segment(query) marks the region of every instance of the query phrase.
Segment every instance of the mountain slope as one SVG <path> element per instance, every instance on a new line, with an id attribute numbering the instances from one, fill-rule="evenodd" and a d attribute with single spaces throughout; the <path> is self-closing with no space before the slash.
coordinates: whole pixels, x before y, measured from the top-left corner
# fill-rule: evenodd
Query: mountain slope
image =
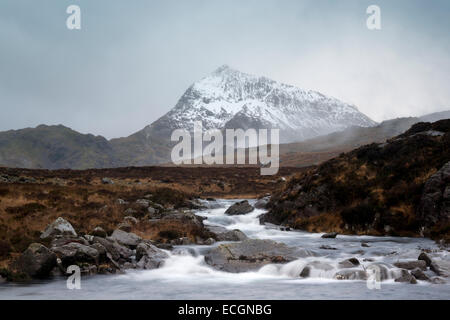
<path id="1" fill-rule="evenodd" d="M 433 123 L 418 123 L 403 134 L 389 140 L 385 143 L 375 143 L 361 147 L 324 163 L 290 180 L 284 189 L 273 196 L 269 205 L 270 211 L 262 220 L 280 224 L 285 224 L 301 229 L 322 232 L 334 231 L 344 233 L 407 235 L 418 236 L 423 229 L 426 234 L 435 237 L 440 236 L 449 237 L 450 223 L 450 195 L 448 191 L 450 186 L 450 120 L 443 120 Z"/>

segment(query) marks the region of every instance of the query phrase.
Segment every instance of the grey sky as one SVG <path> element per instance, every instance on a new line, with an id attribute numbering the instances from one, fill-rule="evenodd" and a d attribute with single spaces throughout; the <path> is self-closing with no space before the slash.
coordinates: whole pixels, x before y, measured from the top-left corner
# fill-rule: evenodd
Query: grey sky
<path id="1" fill-rule="evenodd" d="M 399 116 L 412 116 L 450 109 L 450 1 L 397 0 L 393 1 L 369 0 L 277 0 L 155 0 L 151 1 L 75 0 L 0 0 L 0 130 L 16 129 L 41 124 L 63 124 L 81 132 L 99 134 L 109 138 L 128 135 L 143 128 L 171 109 L 189 85 L 224 64 L 249 73 L 266 76 L 275 80 L 318 91 L 357 105 L 361 111 L 378 121 Z M 80 5 L 82 13 L 82 30 L 72 32 L 66 28 L 66 7 L 71 4 Z M 382 31 L 371 31 L 366 28 L 366 8 L 372 4 L 380 5 L 382 15 Z"/>

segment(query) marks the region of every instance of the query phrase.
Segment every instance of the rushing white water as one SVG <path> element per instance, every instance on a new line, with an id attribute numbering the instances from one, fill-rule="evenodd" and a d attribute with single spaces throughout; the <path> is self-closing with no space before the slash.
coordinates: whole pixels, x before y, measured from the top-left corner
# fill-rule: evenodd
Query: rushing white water
<path id="1" fill-rule="evenodd" d="M 422 249 L 429 249 L 434 260 L 450 261 L 448 251 L 440 250 L 433 241 L 426 239 L 360 236 L 339 236 L 335 239 L 322 239 L 321 235 L 296 231 L 282 231 L 275 226 L 264 226 L 259 224 L 258 216 L 265 211 L 256 209 L 251 213 L 239 216 L 228 216 L 223 213 L 235 200 L 219 200 L 210 206 L 214 208 L 195 213 L 208 218 L 203 222 L 207 225 L 220 226 L 230 230 L 241 229 L 249 238 L 260 239 L 270 239 L 303 249 L 305 253 L 304 257 L 286 264 L 275 264 L 267 265 L 256 271 L 240 273 L 229 273 L 216 270 L 205 263 L 204 254 L 219 243 L 209 246 L 192 245 L 188 246 L 179 246 L 169 253 L 169 257 L 160 269 L 140 271 L 132 270 L 123 275 L 95 276 L 82 278 L 82 290 L 68 290 L 64 279 L 35 283 L 31 285 L 0 285 L 0 299 L 202 299 L 450 299 L 450 284 L 432 284 L 421 280 L 415 285 L 394 282 L 395 277 L 399 276 L 401 270 L 392 266 L 394 262 L 405 260 L 416 260 Z M 353 256 L 360 261 L 361 265 L 352 269 L 363 270 L 374 263 L 384 265 L 388 270 L 388 279 L 382 282 L 380 289 L 369 289 L 365 280 L 336 280 L 335 275 L 341 268 L 338 263 Z M 301 278 L 299 275 L 307 263 L 320 264 L 317 268 L 312 267 L 308 278 Z M 335 250 L 320 249 L 321 245 L 335 248 Z M 361 247 L 362 242 L 367 243 L 370 247 Z M 431 277 L 435 276 L 430 270 L 426 274 Z"/>

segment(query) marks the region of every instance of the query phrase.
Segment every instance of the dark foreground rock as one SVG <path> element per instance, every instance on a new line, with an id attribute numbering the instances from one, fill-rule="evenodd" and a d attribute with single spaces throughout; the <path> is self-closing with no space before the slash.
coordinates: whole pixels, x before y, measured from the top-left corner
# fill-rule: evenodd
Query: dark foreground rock
<path id="1" fill-rule="evenodd" d="M 258 269 L 264 265 L 271 263 L 284 263 L 292 261 L 296 259 L 295 250 L 289 247 L 284 244 L 269 240 L 251 239 L 236 243 L 223 244 L 213 249 L 207 254 L 205 256 L 206 263 L 217 269 L 235 273 Z"/>
<path id="2" fill-rule="evenodd" d="M 247 200 L 243 200 L 245 201 L 238 202 L 229 207 L 225 212 L 228 215 L 241 215 L 249 213 L 253 211 L 254 209 L 254 207 L 250 205 L 248 201 Z"/>
<path id="3" fill-rule="evenodd" d="M 56 254 L 43 245 L 38 243 L 33 243 L 28 247 L 15 263 L 15 267 L 19 273 L 23 273 L 33 278 L 45 278 L 49 276 L 51 271 L 56 265 Z"/>

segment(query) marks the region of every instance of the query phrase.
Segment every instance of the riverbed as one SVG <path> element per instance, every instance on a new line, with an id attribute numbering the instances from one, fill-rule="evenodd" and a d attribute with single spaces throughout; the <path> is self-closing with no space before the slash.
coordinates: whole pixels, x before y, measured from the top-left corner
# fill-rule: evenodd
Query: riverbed
<path id="1" fill-rule="evenodd" d="M 321 234 L 296 231 L 283 231 L 276 226 L 259 224 L 258 216 L 265 212 L 258 208 L 249 214 L 238 216 L 227 216 L 224 211 L 236 201 L 230 200 L 218 200 L 207 204 L 210 208 L 195 213 L 207 219 L 203 222 L 207 225 L 224 227 L 230 230 L 239 229 L 252 239 L 269 239 L 303 249 L 312 255 L 282 265 L 270 264 L 252 272 L 236 273 L 229 273 L 216 270 L 204 262 L 204 254 L 219 243 L 209 246 L 199 245 L 177 246 L 173 251 L 168 251 L 169 257 L 161 268 L 153 270 L 127 270 L 125 274 L 82 277 L 80 290 L 68 290 L 64 278 L 26 284 L 0 284 L 0 299 L 179 299 L 183 300 L 198 299 L 375 299 L 450 299 L 450 284 L 447 278 L 446 284 L 435 284 L 425 281 L 420 281 L 416 284 L 394 282 L 394 276 L 376 285 L 365 280 L 336 280 L 334 276 L 339 269 L 339 262 L 351 258 L 356 258 L 361 262 L 360 269 L 365 270 L 374 263 L 387 266 L 394 275 L 398 270 L 392 264 L 398 261 L 415 260 L 424 248 L 433 260 L 450 262 L 449 251 L 439 249 L 434 241 L 422 238 L 355 236 L 340 235 L 334 239 L 322 239 Z M 330 270 L 312 270 L 309 278 L 298 277 L 305 265 L 313 261 L 320 262 L 334 267 Z M 425 271 L 429 277 L 435 276 L 432 271 Z"/>

